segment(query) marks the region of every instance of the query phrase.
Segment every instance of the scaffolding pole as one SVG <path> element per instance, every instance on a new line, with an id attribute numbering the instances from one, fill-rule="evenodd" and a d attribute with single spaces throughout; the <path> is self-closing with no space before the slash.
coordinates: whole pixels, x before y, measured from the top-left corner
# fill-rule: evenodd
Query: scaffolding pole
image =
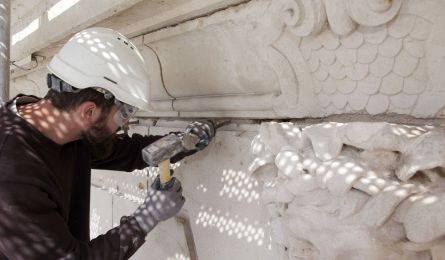
<path id="1" fill-rule="evenodd" d="M 11 9 L 10 0 L 0 0 L 0 100 L 0 106 L 9 99 L 9 91 L 10 69 L 10 29 Z"/>

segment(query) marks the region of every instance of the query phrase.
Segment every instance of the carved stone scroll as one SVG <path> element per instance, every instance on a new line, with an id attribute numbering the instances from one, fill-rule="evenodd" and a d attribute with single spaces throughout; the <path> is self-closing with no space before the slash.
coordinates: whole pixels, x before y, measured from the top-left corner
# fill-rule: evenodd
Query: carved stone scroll
<path id="1" fill-rule="evenodd" d="M 275 242 L 281 250 L 281 260 L 301 259 L 439 259 L 445 247 L 445 203 L 445 158 L 445 128 L 431 125 L 418 126 L 400 125 L 385 123 L 326 123 L 304 127 L 289 123 L 262 123 L 258 136 L 252 141 L 251 152 L 254 158 L 249 168 L 251 174 L 263 183 L 262 202 L 268 211 Z"/>

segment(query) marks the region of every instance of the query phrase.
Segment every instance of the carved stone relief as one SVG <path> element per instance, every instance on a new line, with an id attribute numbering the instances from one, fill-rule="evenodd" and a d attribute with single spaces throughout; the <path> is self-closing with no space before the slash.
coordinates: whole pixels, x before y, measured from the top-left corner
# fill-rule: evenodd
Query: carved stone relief
<path id="1" fill-rule="evenodd" d="M 355 123 L 325 123 L 303 127 L 290 123 L 262 123 L 259 133 L 252 142 L 251 153 L 254 157 L 248 171 L 263 183 L 262 201 L 267 209 L 271 224 L 273 239 L 281 249 L 280 260 L 307 259 L 442 259 L 445 248 L 445 209 L 444 205 L 445 193 L 445 128 L 431 125 L 419 126 L 400 125 L 385 123 Z"/>
<path id="2" fill-rule="evenodd" d="M 383 0 L 254 0 L 245 4 L 144 36 L 144 42 L 159 58 L 165 90 L 172 96 L 167 100 L 173 104 L 171 109 L 184 112 L 207 113 L 211 111 L 231 111 L 251 111 L 251 117 L 257 117 L 272 112 L 273 117 L 316 117 L 346 113 L 386 114 L 391 113 L 413 115 L 417 117 L 443 117 L 445 76 L 440 72 L 445 62 L 444 31 L 445 18 L 441 17 L 439 11 L 445 6 L 442 0 L 395 0 L 391 1 Z"/>

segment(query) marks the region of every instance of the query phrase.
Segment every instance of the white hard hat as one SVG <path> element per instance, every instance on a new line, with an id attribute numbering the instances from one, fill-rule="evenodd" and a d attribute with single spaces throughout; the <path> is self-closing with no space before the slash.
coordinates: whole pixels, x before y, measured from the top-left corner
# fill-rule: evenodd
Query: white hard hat
<path id="1" fill-rule="evenodd" d="M 131 42 L 123 35 L 113 30 L 105 28 L 89 28 L 78 33 L 73 36 L 52 59 L 48 66 L 49 71 L 67 83 L 78 89 L 82 89 L 92 87 L 100 87 L 112 93 L 120 101 L 144 110 L 150 110 L 149 105 L 149 79 L 147 66 L 141 54 Z"/>

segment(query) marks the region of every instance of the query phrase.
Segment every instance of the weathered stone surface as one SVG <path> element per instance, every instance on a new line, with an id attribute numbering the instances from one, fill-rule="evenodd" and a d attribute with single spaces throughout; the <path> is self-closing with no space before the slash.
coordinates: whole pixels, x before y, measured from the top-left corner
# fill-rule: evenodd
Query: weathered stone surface
<path id="1" fill-rule="evenodd" d="M 400 39 L 391 37 L 389 37 L 380 45 L 379 46 L 379 54 L 386 57 L 393 57 L 397 55 L 400 51 L 402 47 L 402 42 L 404 42 Z"/>
<path id="2" fill-rule="evenodd" d="M 390 100 L 388 96 L 380 94 L 370 96 L 366 109 L 369 114 L 374 115 L 384 113 L 388 109 L 390 102 Z"/>
<path id="3" fill-rule="evenodd" d="M 394 73 L 391 73 L 383 78 L 380 90 L 382 94 L 390 95 L 394 95 L 401 92 L 403 89 L 403 85 L 404 83 L 403 78 Z"/>
<path id="4" fill-rule="evenodd" d="M 368 76 L 364 79 L 358 82 L 358 90 L 367 95 L 371 95 L 375 94 L 379 91 L 381 83 L 381 78 L 374 77 L 372 74 L 368 74 Z"/>
<path id="5" fill-rule="evenodd" d="M 441 114 L 442 108 L 436 104 L 430 107 L 427 100 L 444 92 L 445 78 L 442 72 L 445 41 L 444 18 L 439 14 L 444 5 L 440 0 L 402 1 L 359 0 L 311 1 L 287 1 L 253 0 L 184 22 L 174 15 L 162 13 L 149 22 L 145 19 L 132 30 L 129 25 L 122 26 L 107 20 L 104 25 L 116 25 L 132 35 L 145 58 L 149 60 L 148 66 L 153 79 L 151 95 L 154 111 L 139 113 L 148 116 L 212 117 L 291 118 L 320 117 L 334 114 L 353 113 L 358 111 L 387 114 L 391 113 L 431 117 Z M 205 10 L 241 2 L 234 0 L 215 0 L 206 7 L 198 0 L 183 0 L 194 5 L 181 9 L 174 4 L 174 10 L 189 18 L 193 12 L 200 14 Z M 11 87 L 19 89 L 19 84 L 24 84 L 38 72 L 16 70 Z M 148 28 L 159 28 L 152 23 L 159 20 L 159 24 L 175 23 L 175 27 L 167 27 L 142 36 L 134 33 L 144 31 L 141 25 L 147 23 Z M 418 96 L 409 98 L 410 107 L 400 107 L 400 98 L 393 97 L 402 93 Z M 44 83 L 36 81 L 42 96 L 46 90 Z M 142 12 L 132 7 L 125 17 L 134 12 L 139 17 Z M 376 98 L 383 102 L 381 108 L 375 109 Z M 362 86 L 356 93 L 351 80 Z M 136 5 L 146 8 L 155 4 L 141 3 Z M 55 49 L 41 52 L 51 56 Z M 402 91 L 400 91 L 400 81 L 392 73 L 402 78 Z M 45 62 L 38 64 L 40 70 L 44 70 Z M 156 7 L 163 10 L 160 2 Z M 346 97 L 348 104 L 343 105 Z M 398 104 L 391 104 L 394 99 Z M 388 83 L 396 83 L 393 87 Z"/>
<path id="6" fill-rule="evenodd" d="M 290 149 L 283 145 L 280 152 L 274 154 L 277 168 L 284 174 L 285 178 L 277 176 L 276 181 L 268 180 L 274 184 L 273 188 L 266 186 L 264 192 L 269 205 L 281 205 L 280 217 L 270 215 L 289 231 L 283 240 L 277 240 L 283 247 L 292 248 L 289 252 L 308 250 L 317 256 L 336 255 L 349 259 L 355 249 L 360 248 L 360 257 L 366 256 L 366 259 L 384 259 L 390 255 L 395 259 L 419 259 L 440 253 L 443 248 L 440 238 L 445 235 L 445 226 L 443 222 L 445 211 L 442 205 L 445 198 L 443 169 L 445 168 L 444 152 L 445 142 L 445 129 L 439 126 L 414 126 L 383 123 L 336 123 L 332 122 L 309 126 L 302 128 L 302 135 L 306 135 L 312 145 L 302 149 Z M 419 173 L 417 177 L 406 173 L 415 167 L 411 172 Z M 294 237 L 307 242 L 303 243 L 295 243 Z M 262 127 L 267 128 L 269 124 L 265 122 Z M 419 158 L 429 158 L 422 162 Z M 359 242 L 351 240 L 349 235 Z M 269 127 L 276 128 L 274 123 Z"/>

